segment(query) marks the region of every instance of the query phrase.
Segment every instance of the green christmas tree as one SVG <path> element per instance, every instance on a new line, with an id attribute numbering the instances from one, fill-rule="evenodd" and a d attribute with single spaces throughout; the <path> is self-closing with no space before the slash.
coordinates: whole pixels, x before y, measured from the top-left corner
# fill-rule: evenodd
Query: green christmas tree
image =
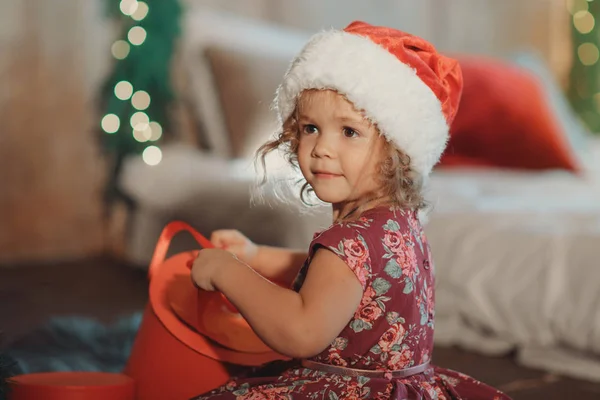
<path id="1" fill-rule="evenodd" d="M 118 177 L 121 171 L 124 159 L 130 154 L 141 154 L 144 161 L 151 166 L 160 163 L 162 155 L 159 145 L 162 138 L 170 131 L 169 107 L 174 98 L 171 82 L 170 69 L 177 38 L 180 33 L 180 18 L 182 10 L 178 0 L 109 0 L 107 4 L 109 15 L 118 21 L 122 33 L 121 38 L 111 45 L 111 53 L 115 61 L 113 69 L 101 88 L 101 140 L 102 146 L 110 161 L 110 169 L 106 190 L 107 201 L 124 196 L 118 189 Z"/>
<path id="2" fill-rule="evenodd" d="M 571 23 L 573 39 L 573 65 L 571 69 L 568 95 L 573 107 L 590 130 L 596 133 L 600 133 L 600 61 L 600 0 L 568 0 L 567 5 L 572 17 Z"/>

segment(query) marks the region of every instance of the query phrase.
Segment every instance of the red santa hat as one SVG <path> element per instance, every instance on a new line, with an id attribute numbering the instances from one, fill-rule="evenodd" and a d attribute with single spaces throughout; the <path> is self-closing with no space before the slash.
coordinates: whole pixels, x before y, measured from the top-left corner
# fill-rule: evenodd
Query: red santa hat
<path id="1" fill-rule="evenodd" d="M 458 108 L 463 83 L 461 71 L 457 61 L 439 54 L 433 46 L 423 39 L 392 28 L 373 26 L 357 20 L 343 30 L 330 30 L 314 35 L 292 62 L 276 94 L 275 105 L 281 123 L 293 113 L 299 95 L 306 89 L 332 89 L 343 95 L 376 124 L 383 135 L 411 158 L 411 168 L 425 180 L 439 159 L 446 146 L 449 128 Z"/>

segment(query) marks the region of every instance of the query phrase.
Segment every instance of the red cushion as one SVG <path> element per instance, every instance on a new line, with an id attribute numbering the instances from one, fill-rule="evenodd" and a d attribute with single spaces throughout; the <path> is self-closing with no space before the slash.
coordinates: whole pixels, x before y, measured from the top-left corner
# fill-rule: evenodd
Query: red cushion
<path id="1" fill-rule="evenodd" d="M 524 169 L 563 169 L 571 171 L 579 171 L 580 167 L 576 157 L 549 104 L 542 86 L 536 76 L 526 70 L 506 62 L 478 57 L 459 57 L 464 79 L 464 90 L 457 115 L 451 127 L 448 147 L 441 159 L 440 167 L 463 166 L 488 166 Z"/>

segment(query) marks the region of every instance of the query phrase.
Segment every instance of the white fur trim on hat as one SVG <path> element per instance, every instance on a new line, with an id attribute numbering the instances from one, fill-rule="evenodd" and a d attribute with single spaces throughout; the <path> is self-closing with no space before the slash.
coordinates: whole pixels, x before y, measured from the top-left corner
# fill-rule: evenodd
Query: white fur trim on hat
<path id="1" fill-rule="evenodd" d="M 364 110 L 365 116 L 377 125 L 381 133 L 411 158 L 411 168 L 425 180 L 440 157 L 446 145 L 448 137 L 448 127 L 440 102 L 433 92 L 419 77 L 413 68 L 405 64 L 384 48 L 365 37 L 343 31 L 333 30 L 315 34 L 291 64 L 277 93 L 275 104 L 281 122 L 285 121 L 294 110 L 299 95 L 306 89 L 332 89 L 342 94 L 360 110 Z"/>

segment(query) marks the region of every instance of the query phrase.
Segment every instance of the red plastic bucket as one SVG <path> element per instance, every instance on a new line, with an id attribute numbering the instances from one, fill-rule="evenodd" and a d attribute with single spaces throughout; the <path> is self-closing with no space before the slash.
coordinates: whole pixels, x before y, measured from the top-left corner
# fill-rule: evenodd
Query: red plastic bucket
<path id="1" fill-rule="evenodd" d="M 137 400 L 185 400 L 215 388 L 227 382 L 230 377 L 226 364 L 238 366 L 256 366 L 285 357 L 267 348 L 256 336 L 244 319 L 232 311 L 220 293 L 199 291 L 192 284 L 187 263 L 195 256 L 194 252 L 181 253 L 164 260 L 173 236 L 182 231 L 188 231 L 202 247 L 212 247 L 210 242 L 183 222 L 172 222 L 165 227 L 158 241 L 149 270 L 149 303 L 145 310 L 140 328 L 124 373 L 136 380 Z"/>

